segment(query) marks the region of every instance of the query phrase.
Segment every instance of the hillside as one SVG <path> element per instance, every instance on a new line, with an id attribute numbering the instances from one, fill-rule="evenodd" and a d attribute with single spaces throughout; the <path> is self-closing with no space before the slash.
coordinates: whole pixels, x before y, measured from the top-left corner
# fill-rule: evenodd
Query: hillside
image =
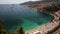
<path id="1" fill-rule="evenodd" d="M 58 2 L 60 0 L 43 0 L 41 1 L 34 1 L 36 2 L 31 1 L 22 3 L 19 5 L 34 5 L 44 3 L 54 2 Z"/>

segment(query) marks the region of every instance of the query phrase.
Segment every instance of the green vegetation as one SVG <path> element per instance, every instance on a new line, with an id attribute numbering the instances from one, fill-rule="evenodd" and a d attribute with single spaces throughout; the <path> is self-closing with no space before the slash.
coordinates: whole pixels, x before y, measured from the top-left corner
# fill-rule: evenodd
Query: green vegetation
<path id="1" fill-rule="evenodd" d="M 1 19 L 0 21 L 0 34 L 1 32 Z"/>
<path id="2" fill-rule="evenodd" d="M 18 34 L 25 34 L 22 27 L 20 27 Z"/>
<path id="3" fill-rule="evenodd" d="M 52 6 L 50 6 L 43 8 L 47 11 L 51 11 L 49 12 L 53 11 L 54 12 L 60 10 L 60 3 L 56 3 L 55 5 L 53 2 Z"/>

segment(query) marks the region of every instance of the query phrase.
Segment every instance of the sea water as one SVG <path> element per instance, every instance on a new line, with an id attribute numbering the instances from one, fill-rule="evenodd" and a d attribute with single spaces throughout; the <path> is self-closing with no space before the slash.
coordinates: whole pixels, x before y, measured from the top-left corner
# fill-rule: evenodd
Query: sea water
<path id="1" fill-rule="evenodd" d="M 39 12 L 38 12 L 34 9 L 33 8 L 29 8 L 29 7 L 17 4 L 11 4 L 13 5 L 9 4 L 3 4 L 5 5 L 0 5 L 0 19 L 4 20 L 3 21 L 3 27 L 9 32 L 16 32 L 19 28 L 21 25 L 23 27 L 24 31 L 26 31 L 34 29 L 39 26 L 49 23 L 50 23 L 53 18 L 53 16 L 51 16 L 51 15 Z"/>

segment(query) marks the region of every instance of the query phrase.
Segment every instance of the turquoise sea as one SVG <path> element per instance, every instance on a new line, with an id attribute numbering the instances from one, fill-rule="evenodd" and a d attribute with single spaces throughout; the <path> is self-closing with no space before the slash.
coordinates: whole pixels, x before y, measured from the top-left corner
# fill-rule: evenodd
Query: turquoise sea
<path id="1" fill-rule="evenodd" d="M 8 4 L 2 4 L 4 5 L 0 5 L 0 19 L 3 19 L 3 25 L 6 30 L 10 32 L 16 32 L 19 28 L 21 25 L 23 27 L 24 31 L 32 30 L 33 29 L 37 28 L 37 27 L 51 22 L 51 21 L 54 17 L 50 15 L 44 13 L 38 12 L 34 9 L 30 8 L 29 7 L 17 4 L 10 4 L 12 5 Z"/>

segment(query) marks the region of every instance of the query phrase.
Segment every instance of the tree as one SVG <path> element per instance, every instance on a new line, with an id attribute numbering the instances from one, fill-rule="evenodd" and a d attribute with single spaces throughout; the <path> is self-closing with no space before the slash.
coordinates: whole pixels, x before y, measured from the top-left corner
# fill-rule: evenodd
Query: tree
<path id="1" fill-rule="evenodd" d="M 2 21 L 0 18 L 0 33 L 1 33 Z"/>
<path id="2" fill-rule="evenodd" d="M 20 26 L 19 33 L 20 34 L 24 34 L 23 28 L 21 27 Z"/>
<path id="3" fill-rule="evenodd" d="M 6 31 L 3 27 L 3 21 L 4 20 L 0 19 L 0 33 L 3 34 L 1 33 L 6 34 Z"/>

